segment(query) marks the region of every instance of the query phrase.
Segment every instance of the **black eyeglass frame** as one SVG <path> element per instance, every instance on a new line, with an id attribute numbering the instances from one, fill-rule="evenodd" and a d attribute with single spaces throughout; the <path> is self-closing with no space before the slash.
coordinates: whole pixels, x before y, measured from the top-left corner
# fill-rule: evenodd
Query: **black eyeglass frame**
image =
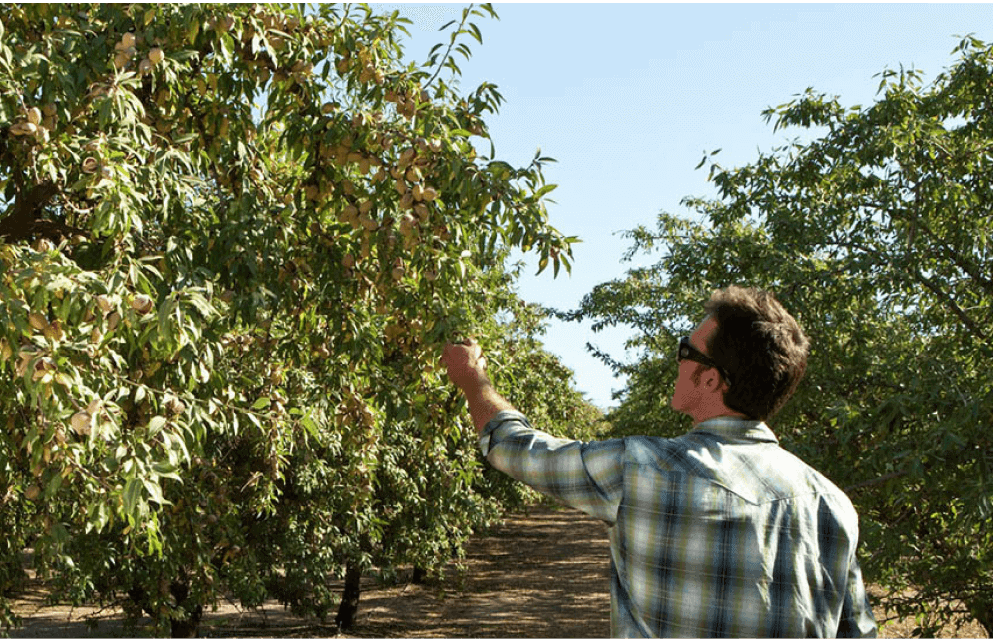
<path id="1" fill-rule="evenodd" d="M 677 362 L 684 360 L 688 360 L 696 362 L 715 369 L 719 372 L 729 387 L 733 384 L 730 376 L 725 368 L 721 366 L 714 360 L 697 349 L 690 343 L 689 336 L 684 336 L 680 340 L 677 352 Z"/>

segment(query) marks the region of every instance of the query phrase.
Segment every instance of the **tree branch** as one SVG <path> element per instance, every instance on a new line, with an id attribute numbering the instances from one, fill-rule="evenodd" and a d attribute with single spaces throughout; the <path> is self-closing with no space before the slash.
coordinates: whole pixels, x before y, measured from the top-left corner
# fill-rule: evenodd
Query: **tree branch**
<path id="1" fill-rule="evenodd" d="M 915 268 L 912 274 L 916 280 L 930 290 L 942 301 L 944 305 L 956 315 L 967 329 L 976 337 L 984 341 L 989 338 L 986 334 L 965 312 L 952 297 L 922 274 L 919 269 Z"/>
<path id="2" fill-rule="evenodd" d="M 911 251 L 915 232 L 921 232 L 940 253 L 943 257 L 966 273 L 972 280 L 978 284 L 988 293 L 993 294 L 993 279 L 983 276 L 980 269 L 974 264 L 967 260 L 961 253 L 956 251 L 935 233 L 931 226 L 925 223 L 921 216 L 920 209 L 921 197 L 917 194 L 921 183 L 917 182 L 914 187 L 915 197 L 913 211 L 910 207 L 898 208 L 887 208 L 881 203 L 875 203 L 876 207 L 882 211 L 888 212 L 892 219 L 901 219 L 896 213 L 904 213 L 908 215 L 904 219 L 912 225 L 908 245 L 908 253 Z"/>
<path id="3" fill-rule="evenodd" d="M 31 187 L 26 190 L 18 187 L 12 212 L 0 221 L 0 237 L 12 242 L 28 239 L 39 226 L 40 220 L 38 219 L 43 208 L 58 191 L 57 186 L 49 180 Z M 43 226 L 52 226 L 56 223 L 50 223 Z"/>
<path id="4" fill-rule="evenodd" d="M 471 3 L 467 8 L 463 10 L 462 19 L 456 31 L 453 33 L 446 51 L 441 60 L 437 65 L 435 72 L 423 86 L 425 90 L 431 85 L 438 76 L 451 54 L 452 50 L 456 43 L 459 34 L 461 34 L 470 14 L 473 5 Z"/>
<path id="5" fill-rule="evenodd" d="M 958 317 L 962 325 L 975 337 L 986 342 L 990 337 L 973 321 L 950 295 L 931 280 L 923 275 L 919 268 L 915 268 L 904 271 L 912 280 L 924 286 L 934 294 L 942 304 Z M 860 243 L 839 240 L 834 242 L 838 246 L 863 252 L 875 257 L 879 264 L 892 267 L 893 261 L 879 251 Z"/>
<path id="6" fill-rule="evenodd" d="M 908 474 L 908 471 L 895 471 L 872 479 L 855 484 L 847 486 L 843 489 L 846 493 L 868 487 L 877 485 Z"/>

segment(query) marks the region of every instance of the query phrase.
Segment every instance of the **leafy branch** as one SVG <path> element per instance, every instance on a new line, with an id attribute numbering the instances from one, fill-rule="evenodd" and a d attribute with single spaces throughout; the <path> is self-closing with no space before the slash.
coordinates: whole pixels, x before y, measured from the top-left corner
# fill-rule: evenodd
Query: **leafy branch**
<path id="1" fill-rule="evenodd" d="M 452 31 L 448 45 L 439 63 L 437 53 L 444 44 L 440 43 L 435 45 L 429 53 L 429 59 L 425 66 L 429 67 L 436 66 L 434 73 L 423 86 L 426 90 L 438 76 L 443 68 L 450 68 L 454 74 L 461 75 L 461 70 L 454 61 L 452 55 L 453 49 L 462 55 L 468 60 L 471 56 L 471 51 L 465 43 L 460 43 L 456 46 L 460 36 L 467 34 L 474 38 L 479 44 L 483 43 L 481 31 L 476 24 L 468 21 L 471 16 L 485 17 L 484 13 L 474 8 L 473 3 L 463 10 L 461 19 L 456 29 Z M 491 4 L 485 3 L 481 5 L 491 17 L 499 19 Z M 457 23 L 454 19 L 438 29 L 442 32 Z"/>

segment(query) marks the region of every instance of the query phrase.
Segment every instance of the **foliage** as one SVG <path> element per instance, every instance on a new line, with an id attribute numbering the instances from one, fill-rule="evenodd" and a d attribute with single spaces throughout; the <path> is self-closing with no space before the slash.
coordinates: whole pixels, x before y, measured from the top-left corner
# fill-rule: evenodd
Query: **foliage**
<path id="1" fill-rule="evenodd" d="M 6 534 L 0 550 L 0 596 L 18 578 L 20 549 L 33 542 L 37 566 L 69 601 L 125 599 L 134 615 L 150 614 L 160 631 L 193 632 L 204 608 L 228 592 L 248 606 L 275 595 L 301 612 L 324 616 L 336 600 L 328 584 L 349 566 L 362 568 L 408 561 L 430 566 L 445 560 L 492 511 L 475 490 L 480 468 L 460 411 L 436 364 L 442 343 L 455 336 L 491 330 L 510 282 L 502 266 L 509 246 L 537 252 L 541 265 L 569 266 L 571 241 L 546 224 L 541 156 L 522 169 L 476 151 L 502 98 L 491 83 L 462 94 L 453 53 L 468 57 L 465 37 L 481 39 L 473 18 L 494 14 L 489 6 L 466 8 L 446 51 L 437 48 L 424 66 L 402 62 L 403 18 L 357 5 L 38 5 L 0 6 L 0 372 L 0 406 L 7 424 L 0 435 L 0 519 Z"/>
<path id="2" fill-rule="evenodd" d="M 932 635 L 958 611 L 968 613 L 993 633 L 993 539 L 990 535 L 993 500 L 991 486 L 993 399 L 991 321 L 993 310 L 993 47 L 968 37 L 956 49 L 960 59 L 926 87 L 914 70 L 884 71 L 875 104 L 844 108 L 836 98 L 810 91 L 764 114 L 779 127 L 798 127 L 813 133 L 809 142 L 794 141 L 740 168 L 727 169 L 705 156 L 719 200 L 685 199 L 694 216 L 660 215 L 656 229 L 635 228 L 631 254 L 661 252 L 655 265 L 630 270 L 625 279 L 600 284 L 569 317 L 593 317 L 596 327 L 624 323 L 636 329 L 630 345 L 641 349 L 639 362 L 616 370 L 632 374 L 620 408 L 609 416 L 622 429 L 671 435 L 684 428 L 665 406 L 677 367 L 671 353 L 677 340 L 698 320 L 711 290 L 734 283 L 771 289 L 807 330 L 813 343 L 807 380 L 774 424 L 782 442 L 849 491 L 862 515 L 863 551 L 867 577 L 890 587 L 889 601 L 902 616 L 916 615 L 920 633 Z"/>

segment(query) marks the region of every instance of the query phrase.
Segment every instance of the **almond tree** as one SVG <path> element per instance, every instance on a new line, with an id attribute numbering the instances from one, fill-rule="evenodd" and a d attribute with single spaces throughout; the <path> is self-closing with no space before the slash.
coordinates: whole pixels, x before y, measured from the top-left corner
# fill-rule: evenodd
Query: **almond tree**
<path id="1" fill-rule="evenodd" d="M 434 551 L 448 543 L 455 550 L 488 511 L 471 488 L 480 466 L 463 434 L 464 419 L 436 365 L 441 343 L 489 326 L 499 298 L 511 295 L 503 264 L 509 246 L 537 252 L 542 266 L 569 267 L 571 239 L 547 225 L 541 157 L 521 169 L 476 151 L 502 98 L 491 83 L 462 93 L 455 54 L 469 57 L 465 39 L 482 40 L 475 20 L 493 9 L 469 7 L 447 33 L 451 38 L 422 65 L 403 62 L 401 18 L 356 5 L 39 5 L 0 6 L 0 372 L 0 400 L 6 424 L 0 436 L 0 520 L 4 528 L 0 587 L 5 591 L 19 578 L 18 553 L 33 540 L 37 565 L 67 601 L 123 599 L 135 618 L 145 613 L 174 634 L 193 633 L 205 608 L 229 591 L 247 606 L 273 596 L 322 618 L 337 601 L 329 580 L 382 563 L 445 557 Z M 390 547 L 383 539 L 400 520 L 413 544 Z"/>

